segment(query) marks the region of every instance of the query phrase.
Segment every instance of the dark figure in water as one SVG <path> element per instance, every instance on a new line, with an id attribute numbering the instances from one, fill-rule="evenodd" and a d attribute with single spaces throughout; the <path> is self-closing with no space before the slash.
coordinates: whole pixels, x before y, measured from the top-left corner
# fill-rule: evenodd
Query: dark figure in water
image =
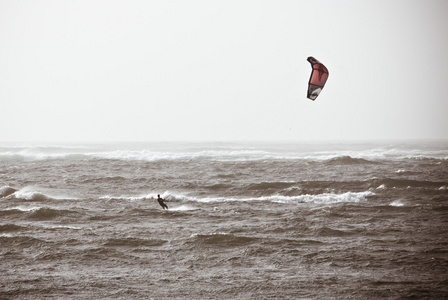
<path id="1" fill-rule="evenodd" d="M 168 209 L 168 206 L 164 203 L 164 199 L 161 198 L 159 194 L 157 200 L 160 205 L 161 205 L 163 209 Z"/>

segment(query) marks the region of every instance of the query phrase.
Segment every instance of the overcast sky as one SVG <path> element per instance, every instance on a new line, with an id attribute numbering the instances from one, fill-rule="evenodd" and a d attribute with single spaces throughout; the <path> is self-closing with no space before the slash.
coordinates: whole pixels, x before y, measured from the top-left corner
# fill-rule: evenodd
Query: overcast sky
<path id="1" fill-rule="evenodd" d="M 419 0 L 272 1 L 252 0 L 221 1 L 173 0 L 72 1 L 0 0 L 0 141 L 102 142 L 107 141 L 265 141 L 415 139 L 448 139 L 448 0 Z M 312 55 L 326 65 L 330 73 L 326 86 L 315 102 L 305 98 L 311 68 L 306 59 Z"/>

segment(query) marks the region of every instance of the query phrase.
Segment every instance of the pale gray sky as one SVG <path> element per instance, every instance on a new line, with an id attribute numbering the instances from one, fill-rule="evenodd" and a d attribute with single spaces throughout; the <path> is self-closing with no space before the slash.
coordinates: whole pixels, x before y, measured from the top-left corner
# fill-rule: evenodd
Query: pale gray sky
<path id="1" fill-rule="evenodd" d="M 448 0 L 418 0 L 270 1 L 252 0 L 200 1 L 72 0 L 0 0 L 0 141 L 52 141 L 56 142 L 153 141 L 330 140 L 448 138 Z M 330 73 L 326 86 L 315 102 L 305 98 L 311 68 L 306 59 L 312 55 L 326 65 Z"/>

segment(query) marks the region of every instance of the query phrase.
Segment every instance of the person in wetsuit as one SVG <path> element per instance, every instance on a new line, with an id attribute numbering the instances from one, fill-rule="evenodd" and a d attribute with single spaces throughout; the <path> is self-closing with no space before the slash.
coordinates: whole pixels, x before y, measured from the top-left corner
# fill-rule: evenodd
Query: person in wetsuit
<path id="1" fill-rule="evenodd" d="M 164 199 L 160 197 L 160 196 L 159 194 L 157 200 L 159 204 L 160 204 L 163 209 L 168 209 L 168 206 L 164 203 Z"/>

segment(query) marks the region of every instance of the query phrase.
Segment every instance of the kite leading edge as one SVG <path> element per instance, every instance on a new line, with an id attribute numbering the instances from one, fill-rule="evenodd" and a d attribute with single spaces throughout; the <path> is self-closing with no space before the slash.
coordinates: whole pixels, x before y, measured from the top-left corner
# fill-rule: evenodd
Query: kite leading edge
<path id="1" fill-rule="evenodd" d="M 307 59 L 310 63 L 312 67 L 312 72 L 309 81 L 308 87 L 307 98 L 308 98 L 314 101 L 318 96 L 322 90 L 328 78 L 329 74 L 328 69 L 321 63 L 315 58 L 310 56 Z"/>

